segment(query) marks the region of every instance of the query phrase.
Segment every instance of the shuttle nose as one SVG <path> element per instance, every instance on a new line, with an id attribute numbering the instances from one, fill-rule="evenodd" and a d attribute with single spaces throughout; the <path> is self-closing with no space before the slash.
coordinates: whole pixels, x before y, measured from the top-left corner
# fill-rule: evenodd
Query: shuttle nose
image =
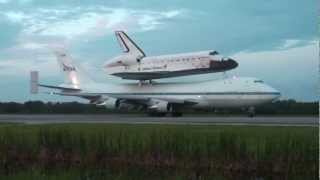
<path id="1" fill-rule="evenodd" d="M 226 65 L 227 66 L 228 66 L 232 69 L 238 67 L 238 64 L 234 59 L 228 58 L 227 61 L 224 62 L 223 60 L 222 63 L 223 61 Z"/>
<path id="2" fill-rule="evenodd" d="M 233 69 L 237 67 L 238 67 L 238 63 L 234 60 L 230 58 L 222 58 L 222 60 L 221 61 L 213 60 L 210 61 L 210 68 L 211 68 L 217 71 L 225 71 Z"/>

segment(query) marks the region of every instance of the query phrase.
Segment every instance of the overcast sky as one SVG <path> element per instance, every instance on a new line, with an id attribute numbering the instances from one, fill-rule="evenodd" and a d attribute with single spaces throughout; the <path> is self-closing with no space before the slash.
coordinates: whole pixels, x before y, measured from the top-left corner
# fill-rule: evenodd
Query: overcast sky
<path id="1" fill-rule="evenodd" d="M 122 53 L 112 31 L 116 30 L 124 30 L 143 48 L 147 55 L 156 55 L 213 49 L 226 56 L 230 56 L 239 62 L 239 67 L 235 70 L 228 72 L 227 76 L 247 76 L 259 78 L 282 92 L 283 98 L 292 98 L 302 101 L 313 101 L 318 100 L 318 40 L 317 36 L 318 14 L 316 0 L 242 0 L 205 0 L 201 1 L 185 0 L 150 0 L 146 1 L 118 0 L 49 0 L 0 0 L 0 95 L 0 101 L 24 101 L 37 99 L 58 101 L 67 100 L 74 100 L 61 97 L 49 97 L 45 95 L 30 96 L 29 91 L 29 71 L 33 69 L 40 71 L 41 80 L 51 84 L 57 84 L 62 82 L 62 77 L 50 48 L 58 44 L 68 48 L 71 55 L 80 62 L 89 73 L 96 79 L 100 81 L 120 81 L 120 79 L 107 77 L 102 71 L 102 64 L 108 59 Z M 222 78 L 223 73 L 197 76 L 192 76 L 175 79 L 187 81 L 192 80 Z"/>

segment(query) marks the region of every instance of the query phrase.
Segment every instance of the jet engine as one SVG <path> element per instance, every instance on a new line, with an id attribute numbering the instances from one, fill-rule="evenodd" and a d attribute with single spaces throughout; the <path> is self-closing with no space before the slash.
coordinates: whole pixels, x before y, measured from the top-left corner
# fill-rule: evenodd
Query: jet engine
<path id="1" fill-rule="evenodd" d="M 117 109 L 119 106 L 119 101 L 118 100 L 113 98 L 110 98 L 104 102 L 104 106 L 108 109 Z"/>
<path id="2" fill-rule="evenodd" d="M 125 100 L 119 99 L 117 102 L 117 109 L 122 110 L 128 111 L 129 109 L 129 111 L 132 110 L 137 110 L 141 109 L 141 105 L 133 103 L 131 103 Z"/>
<path id="3" fill-rule="evenodd" d="M 157 100 L 153 100 L 151 104 L 151 106 L 149 106 L 149 110 L 159 112 L 168 112 L 170 109 L 169 103 L 167 101 Z"/>
<path id="4" fill-rule="evenodd" d="M 121 102 L 123 103 L 119 103 L 119 105 L 118 109 L 121 110 L 126 110 L 126 111 L 135 109 L 137 107 L 135 105 L 127 103 Z"/>
<path id="5" fill-rule="evenodd" d="M 99 98 L 94 100 L 93 99 L 90 103 L 94 104 L 98 106 L 103 106 L 108 109 L 126 110 L 130 110 L 137 109 L 140 107 L 137 105 L 132 104 L 120 99 L 111 98 L 107 97 L 106 98 L 102 97 Z"/>
<path id="6" fill-rule="evenodd" d="M 119 100 L 118 100 L 114 98 L 105 98 L 101 97 L 95 100 L 91 100 L 93 101 L 89 102 L 98 106 L 103 106 L 107 108 L 108 109 L 118 109 L 119 105 Z"/>

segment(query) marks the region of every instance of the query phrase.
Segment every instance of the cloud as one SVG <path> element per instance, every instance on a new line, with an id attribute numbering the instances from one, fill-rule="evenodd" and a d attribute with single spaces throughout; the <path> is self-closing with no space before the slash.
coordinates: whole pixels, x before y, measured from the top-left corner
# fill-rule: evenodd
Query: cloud
<path id="1" fill-rule="evenodd" d="M 47 77 L 57 75 L 59 71 L 57 66 L 56 59 L 53 54 L 52 48 L 48 43 L 39 41 L 39 42 L 34 41 L 30 41 L 28 39 L 24 40 L 18 40 L 16 45 L 12 47 L 8 48 L 1 51 L 0 64 L 0 76 L 4 76 L 23 77 L 27 76 L 31 70 L 41 70 L 42 74 Z"/>
<path id="2" fill-rule="evenodd" d="M 296 39 L 288 39 L 286 40 L 285 40 L 283 44 L 278 47 L 279 50 L 284 50 L 298 47 L 303 46 L 305 46 L 311 43 L 312 44 L 316 43 L 313 41 L 300 40 Z"/>
<path id="3" fill-rule="evenodd" d="M 14 67 L 20 72 L 32 68 L 31 64 L 35 64 L 35 59 L 39 59 L 42 56 L 50 56 L 52 47 L 63 46 L 69 49 L 73 43 L 78 44 L 82 41 L 86 41 L 110 34 L 115 30 L 143 31 L 150 31 L 160 27 L 160 25 L 164 25 L 163 21 L 177 17 L 184 12 L 178 10 L 168 11 L 159 11 L 138 10 L 118 8 L 113 9 L 104 7 L 76 7 L 74 8 L 55 9 L 41 8 L 35 9 L 31 12 L 17 11 L 6 11 L 0 12 L 6 19 L 12 23 L 18 24 L 22 26 L 20 33 L 16 35 L 15 46 L 5 48 L 1 52 L 2 56 L 11 59 L 0 62 L 2 69 L 7 69 L 2 74 L 11 72 Z M 45 57 L 41 61 L 53 61 Z M 40 69 L 45 69 L 49 66 L 45 66 Z"/>
<path id="4" fill-rule="evenodd" d="M 231 72 L 239 76 L 249 76 L 261 78 L 271 85 L 275 87 L 282 92 L 282 98 L 294 98 L 298 100 L 316 100 L 318 96 L 317 94 L 318 80 L 318 58 L 318 43 L 315 41 L 309 41 L 307 45 L 289 48 L 270 51 L 250 52 L 239 52 L 231 56 L 239 62 L 239 67 Z M 296 41 L 284 43 L 284 47 L 292 44 L 296 44 Z"/>
<path id="5" fill-rule="evenodd" d="M 33 0 L 0 0 L 0 4 L 16 3 L 23 4 L 27 4 L 33 2 Z"/>
<path id="6" fill-rule="evenodd" d="M 15 36 L 15 46 L 4 48 L 1 52 L 3 60 L 0 65 L 2 70 L 1 74 L 10 74 L 16 72 L 26 71 L 38 66 L 46 72 L 51 72 L 47 63 L 53 61 L 45 56 L 51 57 L 51 51 L 52 47 L 61 46 L 68 48 L 74 43 L 79 43 L 79 41 L 86 41 L 110 34 L 115 30 L 144 31 L 149 31 L 158 28 L 163 25 L 165 20 L 177 18 L 183 12 L 179 10 L 167 11 L 157 11 L 139 10 L 119 8 L 109 8 L 97 6 L 95 7 L 88 7 L 62 8 L 58 9 L 42 8 L 34 9 L 32 12 L 19 10 L 19 11 L 12 10 L 0 12 L 0 17 L 3 16 L 12 23 L 20 25 L 21 29 L 19 33 Z M 38 64 L 40 58 L 42 63 Z"/>
<path id="7" fill-rule="evenodd" d="M 24 23 L 24 21 L 29 19 L 32 18 L 32 17 L 28 15 L 23 12 L 7 11 L 9 12 L 3 13 L 8 20 L 14 23 Z"/>
<path id="8" fill-rule="evenodd" d="M 162 14 L 167 18 L 173 18 L 179 15 L 181 12 L 180 10 L 175 10 L 171 11 L 165 12 Z"/>
<path id="9" fill-rule="evenodd" d="M 22 35 L 26 36 L 30 35 L 47 36 L 57 36 L 72 40 L 76 38 L 102 36 L 112 32 L 113 30 L 120 29 L 125 29 L 135 31 L 146 31 L 153 30 L 160 27 L 166 20 L 175 18 L 182 14 L 183 10 L 161 11 L 154 11 L 138 10 L 118 8 L 94 7 L 85 8 L 83 7 L 76 7 L 78 8 L 62 9 L 46 9 L 44 8 L 36 9 L 32 12 L 27 13 L 22 11 L 6 11 L 1 13 L 9 20 L 14 23 L 18 23 L 22 25 Z"/>
<path id="10" fill-rule="evenodd" d="M 32 59 L 20 58 L 22 59 L 16 58 L 18 59 L 1 59 L 0 62 L 0 67 L 1 71 L 0 72 L 0 76 L 24 77 L 28 75 L 31 70 L 41 70 L 41 72 L 45 72 L 42 74 L 47 77 L 48 76 L 52 76 L 57 75 L 58 71 L 59 72 L 57 64 L 54 58 L 52 57 L 37 56 Z"/>
<path id="11" fill-rule="evenodd" d="M 0 0 L 0 4 L 5 4 L 9 2 L 9 0 Z"/>

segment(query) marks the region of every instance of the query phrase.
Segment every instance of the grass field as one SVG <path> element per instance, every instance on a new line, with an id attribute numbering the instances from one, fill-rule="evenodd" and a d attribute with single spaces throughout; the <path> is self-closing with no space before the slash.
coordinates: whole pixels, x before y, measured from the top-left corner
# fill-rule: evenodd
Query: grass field
<path id="1" fill-rule="evenodd" d="M 291 177 L 288 179 L 316 179 L 318 175 L 318 161 L 319 157 L 318 150 L 318 127 L 265 127 L 243 126 L 207 126 L 185 125 L 137 125 L 115 124 L 64 124 L 42 125 L 0 124 L 0 179 L 38 179 L 38 177 L 46 177 L 46 179 L 87 179 L 103 179 L 107 178 L 118 179 L 204 179 L 212 177 L 225 177 L 223 179 L 262 177 L 266 179 L 281 179 Z"/>

